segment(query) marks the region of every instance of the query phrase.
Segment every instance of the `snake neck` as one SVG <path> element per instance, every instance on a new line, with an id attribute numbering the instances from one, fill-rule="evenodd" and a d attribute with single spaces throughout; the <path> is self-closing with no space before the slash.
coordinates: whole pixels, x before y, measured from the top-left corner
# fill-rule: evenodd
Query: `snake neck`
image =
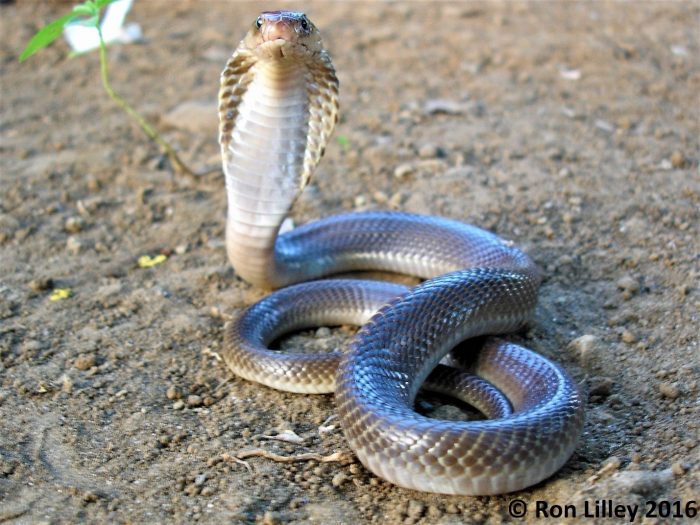
<path id="1" fill-rule="evenodd" d="M 276 254 L 275 246 L 280 226 L 309 179 L 322 154 L 337 117 L 337 79 L 326 53 L 314 56 L 306 63 L 300 60 L 262 59 L 239 49 L 229 61 L 222 75 L 219 110 L 221 119 L 220 138 L 228 204 L 226 235 L 227 255 L 237 274 L 254 285 L 266 288 L 276 288 L 288 284 L 283 266 Z"/>
<path id="2" fill-rule="evenodd" d="M 277 272 L 275 268 L 274 248 L 279 229 L 300 191 L 298 178 L 303 166 L 304 153 L 306 148 L 308 101 L 306 90 L 306 75 L 298 68 L 262 62 L 255 66 L 254 79 L 241 99 L 231 139 L 224 151 L 224 166 L 228 204 L 226 235 L 227 255 L 237 273 L 248 282 L 265 287 L 275 287 Z"/>

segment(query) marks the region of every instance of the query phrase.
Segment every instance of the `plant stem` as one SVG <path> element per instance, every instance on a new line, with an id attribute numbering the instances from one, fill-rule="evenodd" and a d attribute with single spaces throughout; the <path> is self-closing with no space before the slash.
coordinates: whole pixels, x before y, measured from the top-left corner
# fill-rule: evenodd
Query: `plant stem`
<path id="1" fill-rule="evenodd" d="M 177 172 L 190 176 L 195 176 L 194 172 L 181 160 L 175 151 L 164 138 L 133 108 L 120 96 L 114 91 L 109 81 L 106 51 L 106 45 L 103 39 L 101 29 L 98 23 L 97 28 L 99 36 L 100 46 L 100 56 L 101 76 L 103 85 L 107 93 L 113 101 L 117 103 L 125 112 L 135 120 L 146 134 L 159 145 L 168 157 Z"/>

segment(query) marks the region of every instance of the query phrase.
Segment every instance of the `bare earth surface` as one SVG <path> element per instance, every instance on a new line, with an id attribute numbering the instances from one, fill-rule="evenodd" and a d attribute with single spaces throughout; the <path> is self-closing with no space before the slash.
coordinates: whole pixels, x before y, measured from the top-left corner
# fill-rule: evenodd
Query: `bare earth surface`
<path id="1" fill-rule="evenodd" d="M 511 521 L 508 504 L 517 497 L 528 504 L 527 520 L 536 522 L 535 502 L 577 505 L 579 523 L 585 503 L 608 498 L 615 504 L 642 505 L 634 521 L 640 522 L 646 501 L 680 500 L 680 511 L 700 493 L 699 315 L 700 295 L 700 123 L 699 3 L 684 2 L 606 3 L 284 4 L 307 12 L 324 34 L 341 80 L 342 119 L 314 181 L 294 210 L 296 224 L 345 210 L 390 208 L 452 217 L 490 229 L 526 248 L 546 274 L 535 319 L 515 339 L 563 364 L 588 392 L 586 427 L 574 456 L 556 476 L 526 491 L 498 497 L 447 497 L 402 490 L 368 473 L 351 455 L 335 420 L 333 397 L 284 394 L 234 378 L 218 358 L 225 322 L 264 294 L 238 279 L 224 253 L 225 196 L 220 171 L 194 181 L 173 174 L 156 149 L 101 91 L 97 54 L 68 60 L 64 42 L 19 65 L 16 58 L 38 26 L 64 13 L 66 4 L 21 1 L 0 7 L 2 116 L 0 132 L 0 523 L 131 522 L 372 523 L 471 523 Z M 114 87 L 157 124 L 198 171 L 219 163 L 214 104 L 221 68 L 257 13 L 271 4 L 139 1 L 129 17 L 142 25 L 145 43 L 109 48 Z M 352 330 L 348 327 L 296 335 L 291 343 L 330 349 L 345 344 Z M 341 461 L 281 463 L 259 456 L 236 462 L 237 452 L 260 448 L 283 456 L 341 453 Z M 164 253 L 168 260 L 151 268 L 139 268 L 138 257 Z M 287 430 L 302 438 L 298 444 L 269 439 Z M 69 299 L 50 301 L 56 287 L 72 289 Z M 419 405 L 428 412 L 444 401 L 423 397 Z M 435 413 L 453 415 L 455 409 L 442 405 Z"/>

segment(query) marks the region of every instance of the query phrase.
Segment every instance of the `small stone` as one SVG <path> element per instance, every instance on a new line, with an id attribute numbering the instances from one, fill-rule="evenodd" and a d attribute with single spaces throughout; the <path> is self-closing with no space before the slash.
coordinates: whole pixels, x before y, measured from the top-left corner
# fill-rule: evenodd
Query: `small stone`
<path id="1" fill-rule="evenodd" d="M 172 385 L 166 390 L 166 395 L 168 399 L 173 400 L 181 399 L 183 395 L 182 389 L 181 388 L 174 385 Z"/>
<path id="2" fill-rule="evenodd" d="M 281 516 L 279 512 L 271 511 L 266 511 L 263 516 L 262 523 L 264 525 L 279 525 L 282 523 Z"/>
<path id="3" fill-rule="evenodd" d="M 613 456 L 607 459 L 603 467 L 598 471 L 597 476 L 604 476 L 618 470 L 621 464 L 621 460 L 617 457 Z"/>
<path id="4" fill-rule="evenodd" d="M 435 504 L 430 504 L 427 511 L 427 516 L 430 522 L 437 522 L 437 520 L 443 516 L 443 511 L 439 507 L 439 506 Z M 474 523 L 481 523 L 486 521 L 480 516 L 474 514 L 469 517 L 474 520 Z"/>
<path id="5" fill-rule="evenodd" d="M 197 486 L 194 484 L 189 484 L 185 489 L 185 493 L 189 496 L 195 496 L 199 494 L 201 490 L 201 487 Z"/>
<path id="6" fill-rule="evenodd" d="M 438 147 L 432 144 L 425 144 L 419 148 L 418 153 L 419 157 L 423 159 L 427 159 L 439 157 L 441 152 Z"/>
<path id="7" fill-rule="evenodd" d="M 408 163 L 404 163 L 397 166 L 394 170 L 393 174 L 395 178 L 399 179 L 403 179 L 409 174 L 413 173 L 414 169 L 413 165 Z"/>
<path id="8" fill-rule="evenodd" d="M 389 199 L 389 197 L 384 192 L 380 191 L 376 191 L 377 192 L 374 192 L 372 198 L 373 196 L 374 201 L 378 203 L 378 204 L 382 204 L 386 203 Z"/>
<path id="9" fill-rule="evenodd" d="M 605 377 L 593 377 L 590 381 L 589 391 L 589 395 L 594 396 L 599 396 L 606 397 L 610 394 L 612 389 L 613 383 L 612 379 Z"/>
<path id="10" fill-rule="evenodd" d="M 66 375 L 64 375 L 62 379 L 62 391 L 65 393 L 70 394 L 72 393 L 74 384 L 71 378 Z"/>
<path id="11" fill-rule="evenodd" d="M 446 505 L 445 509 L 446 513 L 451 514 L 456 514 L 460 511 L 456 504 L 452 503 L 450 503 Z"/>
<path id="12" fill-rule="evenodd" d="M 686 469 L 685 468 L 682 464 L 678 462 L 674 462 L 671 467 L 672 473 L 676 476 L 680 476 L 684 474 Z"/>
<path id="13" fill-rule="evenodd" d="M 321 338 L 325 338 L 330 337 L 331 333 L 331 332 L 330 328 L 326 327 L 319 327 L 316 332 L 316 337 Z"/>
<path id="14" fill-rule="evenodd" d="M 685 167 L 686 161 L 685 157 L 682 152 L 677 150 L 672 153 L 670 160 L 672 167 L 676 169 L 681 169 Z"/>
<path id="15" fill-rule="evenodd" d="M 85 226 L 85 220 L 81 217 L 69 217 L 64 224 L 64 228 L 66 232 L 75 234 L 83 230 Z"/>
<path id="16" fill-rule="evenodd" d="M 628 344 L 632 344 L 636 342 L 637 338 L 633 333 L 628 330 L 624 330 L 621 336 L 623 342 L 627 343 Z"/>
<path id="17" fill-rule="evenodd" d="M 205 474 L 200 474 L 195 477 L 195 478 L 194 482 L 196 486 L 202 486 L 205 482 L 207 479 L 207 475 Z"/>
<path id="18" fill-rule="evenodd" d="M 416 500 L 410 500 L 408 504 L 407 512 L 407 516 L 415 520 L 419 519 L 423 514 L 425 509 L 425 505 L 423 502 Z"/>
<path id="19" fill-rule="evenodd" d="M 466 103 L 447 99 L 431 99 L 425 102 L 424 112 L 430 115 L 438 114 L 460 115 L 468 110 L 468 106 Z"/>
<path id="20" fill-rule="evenodd" d="M 175 250 L 174 250 L 177 255 L 182 255 L 186 253 L 188 249 L 188 245 L 186 244 L 180 244 L 175 247 Z"/>
<path id="21" fill-rule="evenodd" d="M 75 255 L 79 253 L 83 248 L 83 243 L 74 236 L 69 236 L 66 242 L 66 248 L 70 254 Z"/>
<path id="22" fill-rule="evenodd" d="M 201 396 L 197 395 L 189 395 L 187 399 L 187 405 L 190 407 L 196 407 L 201 406 L 203 401 Z"/>
<path id="23" fill-rule="evenodd" d="M 619 279 L 616 284 L 617 288 L 630 293 L 630 294 L 634 294 L 640 289 L 639 281 L 628 275 L 626 275 Z"/>
<path id="24" fill-rule="evenodd" d="M 661 394 L 666 398 L 674 400 L 679 397 L 680 393 L 678 387 L 671 383 L 660 383 L 658 387 Z"/>
<path id="25" fill-rule="evenodd" d="M 349 479 L 347 475 L 343 472 L 340 472 L 334 476 L 333 477 L 331 481 L 332 486 L 337 488 L 340 487 Z"/>
<path id="26" fill-rule="evenodd" d="M 185 405 L 184 401 L 180 400 L 179 400 L 174 403 L 172 408 L 175 410 L 180 410 L 184 409 Z"/>
<path id="27" fill-rule="evenodd" d="M 601 348 L 601 346 L 599 338 L 590 334 L 585 334 L 575 339 L 569 343 L 569 347 L 578 355 L 579 360 L 582 365 L 588 365 L 594 362 Z"/>
<path id="28" fill-rule="evenodd" d="M 82 354 L 76 358 L 73 364 L 74 367 L 80 370 L 87 370 L 91 368 L 96 365 L 96 360 L 95 355 L 91 354 Z"/>
<path id="29" fill-rule="evenodd" d="M 36 291 L 43 291 L 50 290 L 54 288 L 54 281 L 50 278 L 38 278 L 29 282 L 28 286 L 31 290 Z"/>
<path id="30" fill-rule="evenodd" d="M 570 178 L 574 175 L 573 174 L 572 170 L 567 167 L 564 167 L 559 170 L 558 175 L 561 178 Z"/>
<path id="31" fill-rule="evenodd" d="M 200 495 L 204 497 L 208 497 L 212 496 L 215 492 L 215 488 L 207 486 L 202 489 Z"/>

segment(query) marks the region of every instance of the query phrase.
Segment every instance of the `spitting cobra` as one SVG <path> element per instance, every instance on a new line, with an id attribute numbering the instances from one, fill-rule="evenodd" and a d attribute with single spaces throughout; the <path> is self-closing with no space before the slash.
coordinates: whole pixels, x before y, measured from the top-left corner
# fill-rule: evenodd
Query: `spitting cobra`
<path id="1" fill-rule="evenodd" d="M 532 316 L 541 275 L 529 257 L 492 233 L 454 220 L 397 212 L 361 212 L 336 215 L 280 233 L 280 227 L 315 170 L 338 118 L 338 79 L 317 27 L 301 12 L 262 12 L 223 69 L 219 96 L 220 140 L 228 203 L 226 245 L 228 258 L 239 276 L 255 286 L 277 290 L 247 310 L 226 329 L 223 357 L 230 369 L 239 376 L 280 390 L 311 393 L 335 393 L 339 418 L 348 443 L 362 463 L 375 474 L 401 487 L 447 494 L 482 495 L 512 492 L 539 482 L 558 470 L 573 452 L 583 424 L 583 404 L 578 388 L 566 372 L 548 359 L 515 344 L 491 338 L 480 348 L 462 345 L 458 354 L 450 350 L 467 339 L 517 330 Z M 347 351 L 315 354 L 278 352 L 268 347 L 283 334 L 311 327 L 342 324 L 363 325 Z M 426 385 L 429 389 L 453 395 L 469 403 L 492 419 L 472 421 L 443 421 L 421 415 L 412 408 L 418 389 Z M 360 270 L 373 270 L 413 275 L 425 280 L 411 289 L 386 282 L 321 277 Z"/>

